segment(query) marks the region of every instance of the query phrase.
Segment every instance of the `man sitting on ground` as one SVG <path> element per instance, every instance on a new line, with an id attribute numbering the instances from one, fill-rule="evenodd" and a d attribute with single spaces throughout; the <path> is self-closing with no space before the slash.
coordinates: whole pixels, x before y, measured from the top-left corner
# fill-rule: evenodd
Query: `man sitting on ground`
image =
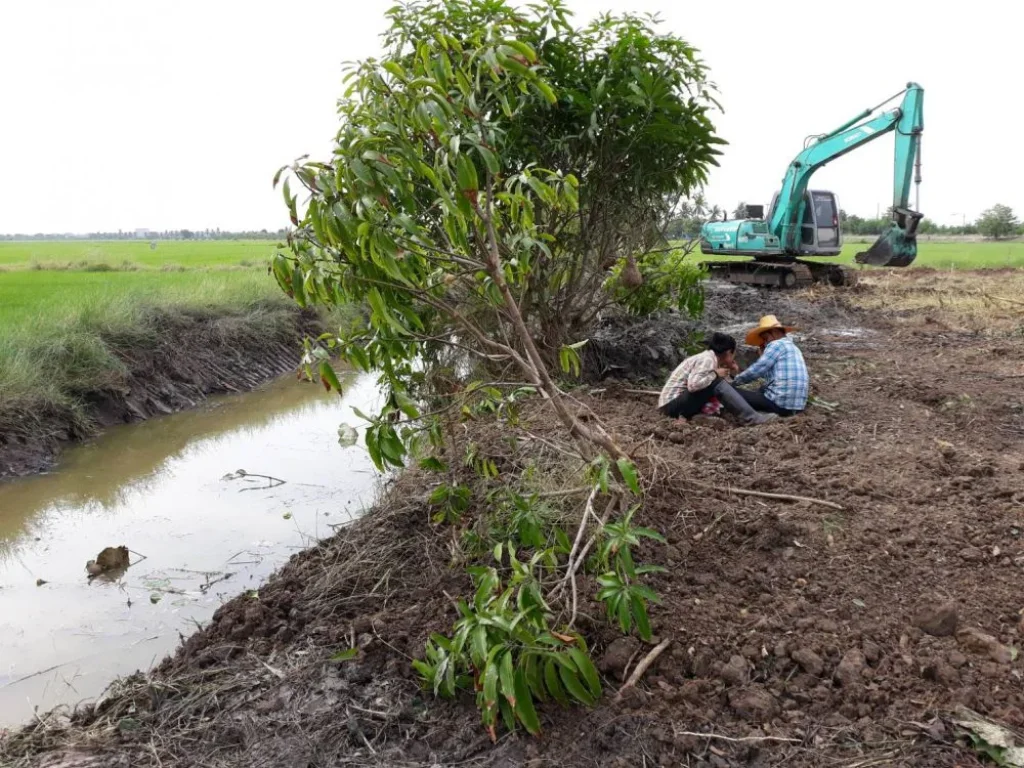
<path id="1" fill-rule="evenodd" d="M 736 342 L 732 337 L 722 333 L 713 333 L 706 345 L 708 350 L 687 358 L 672 372 L 660 395 L 658 407 L 662 413 L 672 418 L 690 418 L 705 411 L 706 406 L 718 402 L 737 417 L 745 425 L 761 424 L 778 417 L 774 414 L 761 414 L 751 407 L 743 397 L 727 380 L 728 374 L 740 371 L 734 357 Z M 712 407 L 711 412 L 718 410 Z"/>
<path id="2" fill-rule="evenodd" d="M 759 325 L 748 332 L 745 339 L 748 345 L 761 348 L 760 358 L 744 371 L 733 378 L 733 384 L 738 387 L 761 378 L 766 383 L 757 391 L 738 389 L 741 396 L 757 411 L 777 414 L 784 417 L 795 415 L 805 409 L 809 393 L 809 374 L 802 354 L 789 335 L 795 328 L 783 326 L 774 315 L 767 315 L 761 318 Z"/>

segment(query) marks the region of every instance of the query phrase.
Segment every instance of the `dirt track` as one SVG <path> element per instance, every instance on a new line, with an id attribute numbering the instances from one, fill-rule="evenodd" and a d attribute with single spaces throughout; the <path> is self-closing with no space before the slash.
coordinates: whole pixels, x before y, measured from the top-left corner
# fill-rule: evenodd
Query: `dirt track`
<path id="1" fill-rule="evenodd" d="M 647 547 L 642 557 L 670 569 L 653 583 L 665 602 L 651 611 L 656 637 L 674 639 L 635 692 L 617 704 L 607 698 L 594 711 L 543 709 L 544 737 L 507 736 L 491 747 L 470 700 L 437 702 L 419 691 L 407 657 L 420 655 L 429 631 L 448 631 L 455 614 L 446 594 L 466 593 L 463 571 L 449 569 L 451 533 L 426 527 L 424 477 L 406 474 L 377 513 L 293 560 L 254 600 L 243 597 L 227 605 L 153 677 L 127 680 L 97 710 L 79 713 L 69 730 L 53 718 L 0 746 L 0 762 L 21 765 L 427 765 L 960 766 L 979 765 L 973 753 L 957 745 L 946 718 L 960 703 L 1015 727 L 1024 727 L 1024 659 L 1018 658 L 1024 627 L 1024 308 L 984 297 L 1015 277 L 979 279 L 920 271 L 881 279 L 840 300 L 830 293 L 782 299 L 754 292 L 713 303 L 708 316 L 722 327 L 771 310 L 804 329 L 800 342 L 812 370 L 814 394 L 836 408 L 815 407 L 795 420 L 744 430 L 721 421 L 669 423 L 654 412 L 655 398 L 609 382 L 580 397 L 631 446 L 648 482 L 643 523 L 665 532 L 670 543 Z M 645 651 L 603 622 L 601 606 L 585 597 L 582 628 L 592 640 L 610 693 Z M 727 486 L 819 498 L 843 509 L 729 493 Z M 498 425 L 480 425 L 472 438 L 498 453 L 505 437 Z M 325 659 L 354 638 L 362 650 L 357 660 L 337 665 Z M 526 413 L 530 430 L 539 437 L 555 429 L 545 411 Z M 535 444 L 505 458 L 508 466 L 543 449 Z M 580 595 L 597 591 L 588 577 Z"/>

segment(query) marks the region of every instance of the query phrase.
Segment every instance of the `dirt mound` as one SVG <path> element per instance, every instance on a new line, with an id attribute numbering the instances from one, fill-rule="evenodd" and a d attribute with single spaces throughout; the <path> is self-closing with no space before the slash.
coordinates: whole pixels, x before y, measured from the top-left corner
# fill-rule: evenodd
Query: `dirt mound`
<path id="1" fill-rule="evenodd" d="M 612 385 L 578 397 L 627 443 L 649 483 L 642 522 L 665 533 L 667 544 L 645 544 L 638 558 L 668 568 L 651 581 L 663 600 L 650 612 L 656 638 L 673 640 L 637 687 L 617 702 L 608 694 L 594 710 L 542 707 L 543 738 L 507 734 L 492 746 L 469 696 L 446 703 L 421 690 L 410 666 L 432 631 L 448 631 L 457 614 L 450 599 L 468 589 L 463 569 L 451 567 L 459 539 L 449 526 L 428 527 L 429 477 L 405 472 L 373 513 L 293 560 L 257 593 L 236 597 L 153 674 L 120 682 L 104 700 L 64 721 L 48 715 L 0 744 L 0 762 L 6 765 L 240 765 L 716 766 L 963 766 L 980 764 L 958 744 L 947 717 L 961 704 L 1016 727 L 1024 727 L 1021 611 L 1024 607 L 1024 435 L 1013 430 L 1024 408 L 1019 381 L 1024 335 L 953 333 L 922 319 L 893 322 L 840 306 L 776 308 L 769 309 L 806 325 L 804 345 L 817 393 L 836 407 L 746 430 L 719 419 L 669 422 L 656 414 L 653 399 Z M 581 577 L 580 627 L 589 637 L 610 695 L 648 649 L 605 623 L 592 577 Z M 535 440 L 510 453 L 503 425 L 476 421 L 469 436 L 482 451 L 503 451 L 508 464 L 558 458 L 544 443 L 557 435 L 548 412 L 538 403 L 521 414 Z M 847 337 L 835 333 L 852 318 L 866 333 Z"/>
<path id="2" fill-rule="evenodd" d="M 825 288 L 817 289 L 810 301 L 806 291 L 798 298 L 785 291 L 768 291 L 711 280 L 706 286 L 705 311 L 699 320 L 674 312 L 667 312 L 654 317 L 638 318 L 621 315 L 605 318 L 591 335 L 582 353 L 582 379 L 591 383 L 614 379 L 636 382 L 660 382 L 688 355 L 700 350 L 702 341 L 713 331 L 731 333 L 742 346 L 745 331 L 756 325 L 759 318 L 766 314 L 776 314 L 786 323 L 824 334 L 833 329 L 850 329 L 860 325 L 862 315 L 848 304 L 849 289 L 843 292 Z"/>

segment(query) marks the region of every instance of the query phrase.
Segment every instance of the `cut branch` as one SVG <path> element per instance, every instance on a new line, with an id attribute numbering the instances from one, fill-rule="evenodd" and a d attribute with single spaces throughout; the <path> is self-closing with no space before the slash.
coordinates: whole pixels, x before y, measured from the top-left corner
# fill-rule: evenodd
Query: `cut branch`
<path id="1" fill-rule="evenodd" d="M 673 642 L 672 638 L 666 638 L 649 652 L 637 665 L 633 672 L 625 683 L 619 690 L 615 698 L 616 701 L 620 700 L 626 690 L 635 687 L 647 670 L 668 646 Z"/>
<path id="2" fill-rule="evenodd" d="M 762 492 L 728 486 L 717 486 L 687 478 L 684 481 L 701 488 L 739 495 L 797 502 L 806 502 L 842 511 L 844 508 L 840 505 L 832 502 L 811 497 L 776 493 Z"/>

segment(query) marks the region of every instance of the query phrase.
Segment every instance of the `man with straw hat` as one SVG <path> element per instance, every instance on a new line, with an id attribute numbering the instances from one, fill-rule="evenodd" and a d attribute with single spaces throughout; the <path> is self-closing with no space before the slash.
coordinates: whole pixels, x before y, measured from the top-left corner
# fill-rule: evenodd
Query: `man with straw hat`
<path id="1" fill-rule="evenodd" d="M 743 372 L 734 377 L 733 383 L 738 387 L 761 378 L 765 383 L 759 391 L 737 390 L 755 410 L 777 414 L 784 417 L 804 411 L 809 393 L 809 374 L 802 354 L 788 334 L 796 328 L 782 325 L 774 314 L 761 317 L 759 324 L 747 333 L 745 340 L 748 345 L 761 348 L 761 354 L 758 360 Z"/>
<path id="2" fill-rule="evenodd" d="M 777 414 L 762 414 L 757 412 L 726 379 L 730 374 L 739 370 L 734 358 L 736 343 L 732 337 L 721 333 L 713 333 L 706 343 L 706 351 L 686 358 L 672 373 L 661 392 L 658 405 L 660 412 L 672 418 L 684 418 L 688 420 L 698 414 L 714 415 L 722 406 L 738 417 L 743 425 L 761 424 L 778 418 Z"/>

